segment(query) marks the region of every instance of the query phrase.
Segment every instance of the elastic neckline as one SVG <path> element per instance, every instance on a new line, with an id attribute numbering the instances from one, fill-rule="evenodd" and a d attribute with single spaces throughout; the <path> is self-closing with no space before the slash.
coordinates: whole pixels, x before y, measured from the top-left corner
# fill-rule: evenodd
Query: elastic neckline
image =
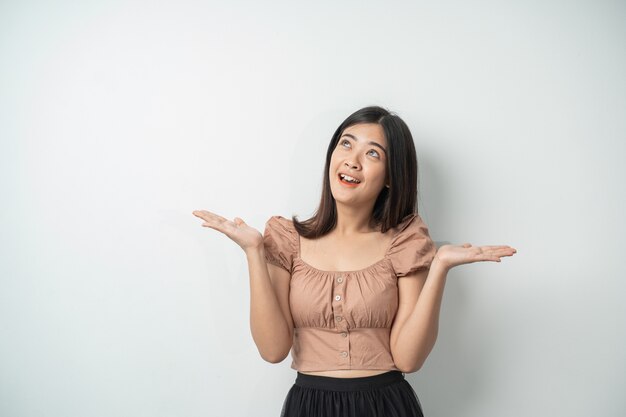
<path id="1" fill-rule="evenodd" d="M 299 255 L 294 258 L 294 260 L 298 261 L 305 266 L 310 269 L 317 271 L 321 273 L 330 274 L 349 274 L 363 272 L 372 269 L 376 267 L 380 264 L 388 260 L 389 259 L 387 255 L 381 259 L 370 265 L 364 268 L 357 270 L 347 270 L 343 271 L 335 270 L 332 271 L 328 270 L 323 270 L 315 267 L 304 261 Z"/>
<path id="2" fill-rule="evenodd" d="M 399 233 L 403 231 L 410 221 L 418 216 L 418 213 L 413 213 L 397 225 L 397 229 L 392 237 L 383 257 L 377 261 L 361 269 L 355 270 L 347 270 L 343 271 L 337 270 L 323 270 L 313 266 L 301 258 L 301 242 L 299 233 L 294 229 L 296 244 L 296 255 L 294 259 L 300 261 L 305 266 L 316 271 L 327 274 L 348 274 L 362 272 L 372 269 L 389 259 L 388 255 Z M 291 225 L 293 228 L 293 223 Z"/>

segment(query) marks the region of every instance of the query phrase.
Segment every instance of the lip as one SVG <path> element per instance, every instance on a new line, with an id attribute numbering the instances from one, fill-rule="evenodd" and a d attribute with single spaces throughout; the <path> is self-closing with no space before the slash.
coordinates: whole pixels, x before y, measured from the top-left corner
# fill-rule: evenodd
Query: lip
<path id="1" fill-rule="evenodd" d="M 361 183 L 362 181 L 361 179 L 353 175 L 343 172 L 339 172 L 336 177 L 339 183 L 343 185 L 344 186 L 352 188 L 359 186 Z M 360 181 L 360 182 L 356 184 L 348 183 L 342 181 L 340 175 L 342 174 L 347 175 L 352 177 Z"/>
<path id="2" fill-rule="evenodd" d="M 353 174 L 352 174 L 345 172 L 339 171 L 337 175 L 339 177 L 340 174 L 351 176 L 351 177 L 356 179 L 360 181 L 361 183 L 363 180 L 363 179 L 358 177 Z"/>

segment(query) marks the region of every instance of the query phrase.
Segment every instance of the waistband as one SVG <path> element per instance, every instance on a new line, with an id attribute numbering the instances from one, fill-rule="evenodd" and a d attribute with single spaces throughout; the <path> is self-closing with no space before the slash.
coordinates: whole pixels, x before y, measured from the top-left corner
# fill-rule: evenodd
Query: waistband
<path id="1" fill-rule="evenodd" d="M 361 391 L 380 387 L 404 380 L 404 374 L 400 371 L 396 370 L 392 370 L 388 372 L 376 375 L 362 377 L 348 378 L 341 378 L 325 376 L 304 374 L 297 372 L 295 384 L 301 387 L 339 391 Z"/>

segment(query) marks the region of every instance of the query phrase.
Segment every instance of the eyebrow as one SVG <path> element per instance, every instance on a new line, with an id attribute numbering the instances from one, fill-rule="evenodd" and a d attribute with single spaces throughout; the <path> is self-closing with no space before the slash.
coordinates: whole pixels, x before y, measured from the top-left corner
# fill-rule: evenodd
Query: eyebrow
<path id="1" fill-rule="evenodd" d="M 379 148 L 384 151 L 384 152 L 386 156 L 386 150 L 383 146 L 376 142 L 372 141 L 368 142 L 368 144 L 370 144 Z M 358 141 L 358 138 L 353 135 L 348 133 L 345 133 L 341 136 L 347 136 L 355 140 L 356 141 Z"/>

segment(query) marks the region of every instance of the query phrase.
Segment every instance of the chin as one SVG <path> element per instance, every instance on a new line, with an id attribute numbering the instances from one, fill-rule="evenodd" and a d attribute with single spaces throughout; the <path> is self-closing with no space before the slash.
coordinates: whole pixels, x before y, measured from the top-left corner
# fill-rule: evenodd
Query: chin
<path id="1" fill-rule="evenodd" d="M 351 195 L 344 193 L 335 193 L 332 189 L 331 194 L 336 203 L 340 203 L 342 204 L 358 206 L 363 204 L 367 202 L 368 198 L 362 195 Z"/>

